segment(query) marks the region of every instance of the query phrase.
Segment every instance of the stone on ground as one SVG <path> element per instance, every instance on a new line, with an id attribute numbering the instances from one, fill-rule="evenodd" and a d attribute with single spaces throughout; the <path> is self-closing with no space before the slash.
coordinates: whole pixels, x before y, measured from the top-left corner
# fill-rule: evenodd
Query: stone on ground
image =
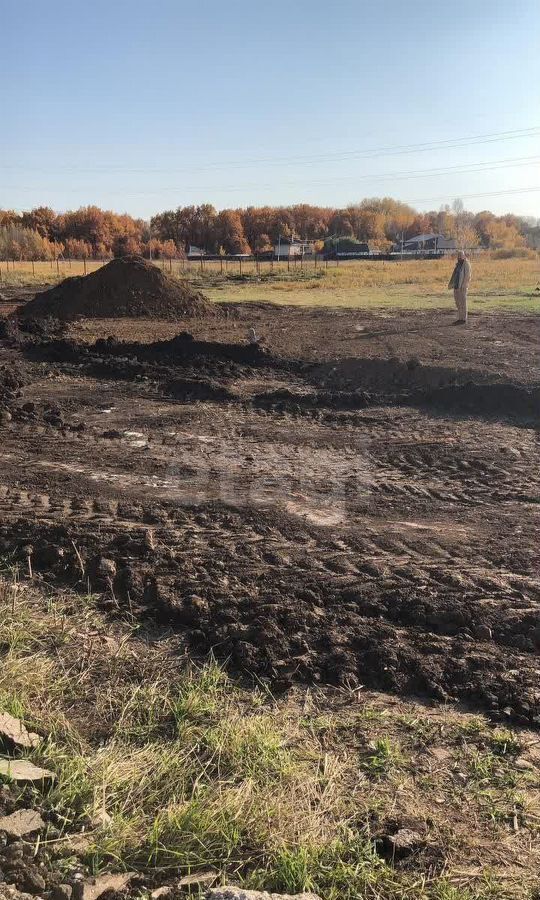
<path id="1" fill-rule="evenodd" d="M 44 781 L 54 779 L 55 777 L 54 773 L 48 770 L 36 766 L 28 760 L 22 759 L 8 759 L 2 758 L 0 761 L 0 775 L 19 783 Z"/>
<path id="2" fill-rule="evenodd" d="M 131 880 L 135 876 L 133 872 L 130 873 L 106 874 L 75 883 L 72 896 L 74 900 L 96 900 L 103 894 L 110 891 L 118 892 L 126 888 Z"/>
<path id="3" fill-rule="evenodd" d="M 312 893 L 303 893 L 294 895 L 270 893 L 263 891 L 255 891 L 229 886 L 212 889 L 207 895 L 207 900 L 320 900 L 319 896 Z"/>
<path id="4" fill-rule="evenodd" d="M 28 894 L 20 891 L 13 885 L 0 882 L 0 900 L 35 900 L 35 898 Z"/>
<path id="5" fill-rule="evenodd" d="M 31 833 L 38 831 L 45 827 L 45 823 L 37 811 L 29 809 L 22 809 L 4 817 L 0 817 L 0 832 L 4 832 L 10 837 L 19 838 Z"/>
<path id="6" fill-rule="evenodd" d="M 33 749 L 40 743 L 40 737 L 36 734 L 29 732 L 21 721 L 6 712 L 0 712 L 0 737 L 8 741 L 17 747 L 25 749 Z"/>

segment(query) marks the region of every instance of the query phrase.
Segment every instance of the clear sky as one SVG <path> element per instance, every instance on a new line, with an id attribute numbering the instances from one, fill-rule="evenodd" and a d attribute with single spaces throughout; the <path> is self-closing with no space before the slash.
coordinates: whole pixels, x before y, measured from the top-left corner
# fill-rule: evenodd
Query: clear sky
<path id="1" fill-rule="evenodd" d="M 0 0 L 0 208 L 25 209 L 43 203 L 59 211 L 91 203 L 145 217 L 158 211 L 192 203 L 211 202 L 217 207 L 307 202 L 338 207 L 365 197 L 390 195 L 426 210 L 462 197 L 467 208 L 540 216 L 540 0 L 456 0 L 452 3 L 406 3 L 393 0 L 351 0 L 260 3 L 210 0 L 68 0 Z"/>

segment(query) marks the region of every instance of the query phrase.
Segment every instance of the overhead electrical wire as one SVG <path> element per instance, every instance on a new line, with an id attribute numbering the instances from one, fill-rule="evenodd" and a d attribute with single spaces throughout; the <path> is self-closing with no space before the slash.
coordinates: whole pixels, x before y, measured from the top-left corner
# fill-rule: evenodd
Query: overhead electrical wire
<path id="1" fill-rule="evenodd" d="M 428 169 L 410 170 L 372 174 L 336 176 L 329 179 L 280 181 L 280 185 L 324 185 L 347 181 L 354 182 L 367 181 L 375 183 L 382 181 L 397 181 L 429 177 L 441 177 L 449 175 L 475 174 L 490 171 L 495 171 L 510 168 L 517 168 L 530 166 L 533 162 L 540 162 L 540 155 L 529 157 L 516 157 L 448 167 L 437 167 Z M 275 187 L 270 183 L 262 184 L 258 182 L 244 183 L 240 186 L 229 187 L 216 185 L 181 187 L 169 187 L 156 190 L 128 191 L 130 190 L 107 191 L 112 195 L 118 194 L 134 196 L 157 195 L 181 192 L 186 193 L 237 192 L 252 188 L 261 190 Z M 26 187 L 15 188 L 22 191 L 36 191 L 38 187 Z M 82 187 L 66 189 L 70 192 L 77 192 L 83 189 Z"/>
<path id="2" fill-rule="evenodd" d="M 315 165 L 322 162 L 341 162 L 349 160 L 375 158 L 388 155 L 396 155 L 454 149 L 482 144 L 511 140 L 540 137 L 540 125 L 511 131 L 495 132 L 466 137 L 404 145 L 398 145 L 365 150 L 335 151 L 330 153 L 311 155 L 294 155 L 279 157 L 266 157 L 208 164 L 203 166 L 185 167 L 178 169 L 171 168 L 127 167 L 121 164 L 92 167 L 76 166 L 62 166 L 62 172 L 88 172 L 92 173 L 109 172 L 140 174 L 173 174 L 177 172 L 187 172 L 236 168 L 247 168 L 254 165 L 290 165 L 296 162 L 305 165 Z M 19 165 L 0 165 L 0 169 L 32 171 L 48 171 L 48 168 Z"/>

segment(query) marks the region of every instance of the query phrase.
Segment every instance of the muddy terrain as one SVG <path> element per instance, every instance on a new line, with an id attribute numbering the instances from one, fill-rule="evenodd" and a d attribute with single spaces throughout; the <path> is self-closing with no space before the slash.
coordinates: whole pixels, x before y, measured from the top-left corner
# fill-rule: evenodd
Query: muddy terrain
<path id="1" fill-rule="evenodd" d="M 276 691 L 297 682 L 357 685 L 448 701 L 457 700 L 506 720 L 540 725 L 540 588 L 538 543 L 540 375 L 536 353 L 540 332 L 536 317 L 494 316 L 473 318 L 468 329 L 450 327 L 451 317 L 438 312 L 376 317 L 358 312 L 244 306 L 226 307 L 224 318 L 179 322 L 88 320 L 69 327 L 15 333 L 4 327 L 0 348 L 0 553 L 26 576 L 100 592 L 112 617 L 122 612 L 167 623 L 182 634 L 191 652 L 203 656 L 211 651 L 234 671 L 268 680 Z M 248 346 L 245 335 L 254 326 L 263 346 Z"/>

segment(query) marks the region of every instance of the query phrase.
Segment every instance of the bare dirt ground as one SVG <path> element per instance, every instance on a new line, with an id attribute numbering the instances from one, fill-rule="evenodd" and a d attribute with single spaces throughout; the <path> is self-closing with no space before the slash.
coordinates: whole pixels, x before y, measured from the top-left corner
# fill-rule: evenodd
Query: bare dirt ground
<path id="1" fill-rule="evenodd" d="M 106 608 L 128 607 L 134 615 L 174 624 L 193 654 L 213 653 L 232 669 L 286 688 L 295 682 L 352 685 L 446 701 L 458 700 L 501 719 L 540 725 L 540 588 L 538 544 L 540 377 L 537 353 L 540 325 L 537 317 L 498 315 L 472 318 L 469 328 L 451 328 L 452 314 L 410 312 L 380 316 L 351 311 L 229 306 L 225 322 L 86 321 L 72 326 L 71 339 L 28 347 L 5 341 L 0 352 L 7 415 L 0 422 L 0 553 L 33 574 L 102 592 Z M 265 352 L 246 347 L 246 331 L 252 325 L 263 338 Z M 186 329 L 197 338 L 155 345 Z"/>

